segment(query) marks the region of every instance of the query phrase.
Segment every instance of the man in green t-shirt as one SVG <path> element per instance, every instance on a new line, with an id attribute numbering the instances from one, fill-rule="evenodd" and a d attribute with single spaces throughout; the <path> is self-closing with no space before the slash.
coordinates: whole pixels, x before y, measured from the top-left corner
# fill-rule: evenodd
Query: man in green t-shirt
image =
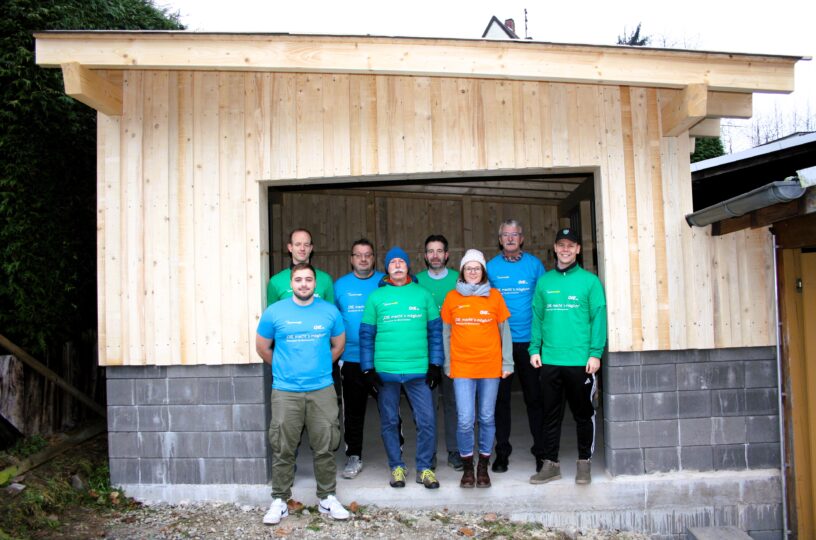
<path id="1" fill-rule="evenodd" d="M 311 256 L 313 251 L 312 234 L 305 228 L 295 228 L 290 234 L 287 246 L 291 259 L 290 265 L 273 276 L 268 283 L 267 292 L 267 306 L 285 298 L 289 298 L 293 296 L 291 285 L 291 267 L 300 263 L 310 263 Z M 316 276 L 316 283 L 315 296 L 333 304 L 334 302 L 333 281 L 330 275 L 320 270 L 315 268 Z"/>
<path id="2" fill-rule="evenodd" d="M 446 266 L 449 259 L 448 241 L 445 236 L 433 234 L 427 237 L 425 241 L 425 262 L 428 269 L 416 275 L 418 283 L 430 292 L 437 306 L 440 310 L 448 293 L 456 287 L 459 272 Z M 442 380 L 438 392 L 442 399 L 444 418 L 445 440 L 448 457 L 448 465 L 458 471 L 462 471 L 463 465 L 458 449 L 458 445 L 456 437 L 457 419 L 455 396 L 452 379 L 443 373 Z M 435 403 L 439 396 L 435 395 Z"/>
<path id="3" fill-rule="evenodd" d="M 575 419 L 578 451 L 575 482 L 579 484 L 591 483 L 591 459 L 595 441 L 595 413 L 593 403 L 597 388 L 595 375 L 600 368 L 600 361 L 607 339 L 607 320 L 605 296 L 601 282 L 596 275 L 581 268 L 576 261 L 581 249 L 579 236 L 573 229 L 563 228 L 557 233 L 554 245 L 557 265 L 537 281 L 532 304 L 533 318 L 529 348 L 530 364 L 540 372 L 541 404 L 543 414 L 542 437 L 544 448 L 542 468 L 529 479 L 532 484 L 540 484 L 561 478 L 560 464 L 558 459 L 561 430 L 565 401 L 569 406 Z"/>

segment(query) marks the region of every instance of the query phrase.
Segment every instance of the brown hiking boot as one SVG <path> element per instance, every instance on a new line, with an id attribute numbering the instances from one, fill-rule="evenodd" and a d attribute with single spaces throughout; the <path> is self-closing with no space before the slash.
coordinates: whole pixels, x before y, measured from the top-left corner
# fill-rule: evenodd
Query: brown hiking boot
<path id="1" fill-rule="evenodd" d="M 591 462 L 589 459 L 583 460 L 579 459 L 577 462 L 577 469 L 575 479 L 575 484 L 589 484 L 591 481 Z"/>
<path id="2" fill-rule="evenodd" d="M 480 454 L 477 467 L 476 478 L 476 487 L 483 488 L 491 487 L 491 481 L 488 472 L 488 468 L 490 457 L 489 455 L 482 455 Z"/>
<path id="3" fill-rule="evenodd" d="M 531 484 L 542 484 L 550 481 L 559 479 L 561 478 L 560 463 L 551 461 L 547 459 L 543 460 L 543 461 L 541 470 L 532 476 L 531 476 L 529 480 Z"/>
<path id="4" fill-rule="evenodd" d="M 463 473 L 460 482 L 460 488 L 473 488 L 475 484 L 474 469 L 473 459 L 473 455 L 465 457 L 462 457 L 463 469 L 462 468 Z"/>

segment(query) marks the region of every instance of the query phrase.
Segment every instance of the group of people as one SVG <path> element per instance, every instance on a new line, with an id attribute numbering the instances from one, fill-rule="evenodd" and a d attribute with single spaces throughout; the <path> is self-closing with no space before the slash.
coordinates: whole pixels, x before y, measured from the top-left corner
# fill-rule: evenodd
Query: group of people
<path id="1" fill-rule="evenodd" d="M 336 498 L 336 467 L 334 453 L 340 444 L 340 414 L 333 379 L 333 366 L 339 362 L 346 457 L 343 477 L 353 479 L 363 470 L 363 433 L 368 395 L 376 397 L 392 488 L 405 487 L 408 470 L 402 454 L 401 394 L 406 394 L 416 427 L 416 482 L 431 490 L 440 487 L 436 475 L 436 408 L 442 402 L 448 465 L 462 471 L 461 488 L 491 487 L 489 471 L 501 474 L 509 469 L 511 420 L 510 394 L 513 377 L 518 377 L 526 408 L 536 469 L 529 482 L 537 485 L 561 478 L 558 455 L 564 404 L 568 404 L 576 423 L 578 454 L 575 483 L 588 484 L 591 480 L 591 458 L 594 448 L 594 405 L 597 401 L 596 375 L 606 340 L 606 302 L 599 278 L 577 265 L 582 243 L 573 228 L 559 229 L 553 245 L 557 265 L 547 272 L 539 259 L 524 250 L 523 226 L 518 220 L 504 220 L 498 230 L 499 253 L 488 262 L 479 250 L 467 249 L 457 270 L 448 267 L 448 242 L 443 235 L 430 235 L 425 242 L 426 271 L 413 275 L 409 256 L 401 247 L 392 247 L 384 257 L 384 273 L 376 270 L 374 245 L 364 238 L 353 242 L 350 258 L 352 271 L 332 283 L 330 275 L 311 266 L 312 238 L 306 229 L 293 230 L 287 245 L 293 264 L 270 279 L 267 297 L 268 305 L 259 322 L 256 339 L 257 354 L 272 367 L 271 421 L 268 434 L 272 452 L 272 502 L 263 523 L 275 524 L 288 514 L 286 502 L 291 496 L 297 450 L 304 428 L 313 453 L 319 511 L 335 519 L 348 519 L 349 513 Z"/>

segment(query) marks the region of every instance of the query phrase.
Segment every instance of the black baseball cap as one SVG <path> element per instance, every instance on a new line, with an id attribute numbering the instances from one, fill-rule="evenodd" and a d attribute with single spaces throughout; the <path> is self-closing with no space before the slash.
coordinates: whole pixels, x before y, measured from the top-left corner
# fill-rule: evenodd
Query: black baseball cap
<path id="1" fill-rule="evenodd" d="M 562 239 L 566 239 L 576 243 L 580 245 L 580 239 L 577 233 L 574 229 L 568 228 L 563 228 L 558 231 L 555 239 L 555 243 Z"/>

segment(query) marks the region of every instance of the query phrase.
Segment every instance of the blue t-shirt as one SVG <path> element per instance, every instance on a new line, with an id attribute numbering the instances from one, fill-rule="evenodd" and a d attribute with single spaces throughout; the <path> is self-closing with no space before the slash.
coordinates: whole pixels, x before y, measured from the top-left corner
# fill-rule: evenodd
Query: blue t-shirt
<path id="1" fill-rule="evenodd" d="M 309 306 L 300 306 L 291 298 L 281 300 L 266 308 L 258 324 L 257 333 L 264 338 L 274 340 L 274 348 L 272 361 L 273 389 L 294 392 L 306 392 L 323 389 L 333 384 L 331 348 L 330 338 L 338 336 L 344 332 L 344 328 L 341 315 L 335 306 L 317 297 Z"/>
<path id="2" fill-rule="evenodd" d="M 531 337 L 532 311 L 532 302 L 537 280 L 546 271 L 539 258 L 524 252 L 521 259 L 516 262 L 507 262 L 501 253 L 490 260 L 487 264 L 488 277 L 492 287 L 500 291 L 511 314 L 508 320 L 510 327 L 513 342 L 529 342 Z"/>
<path id="3" fill-rule="evenodd" d="M 352 272 L 337 279 L 334 285 L 335 304 L 340 311 L 342 315 L 346 332 L 346 343 L 342 358 L 344 362 L 360 363 L 359 348 L 359 330 L 366 301 L 370 293 L 378 288 L 379 281 L 386 275 L 376 270 L 370 277 L 363 279 L 358 277 Z"/>

